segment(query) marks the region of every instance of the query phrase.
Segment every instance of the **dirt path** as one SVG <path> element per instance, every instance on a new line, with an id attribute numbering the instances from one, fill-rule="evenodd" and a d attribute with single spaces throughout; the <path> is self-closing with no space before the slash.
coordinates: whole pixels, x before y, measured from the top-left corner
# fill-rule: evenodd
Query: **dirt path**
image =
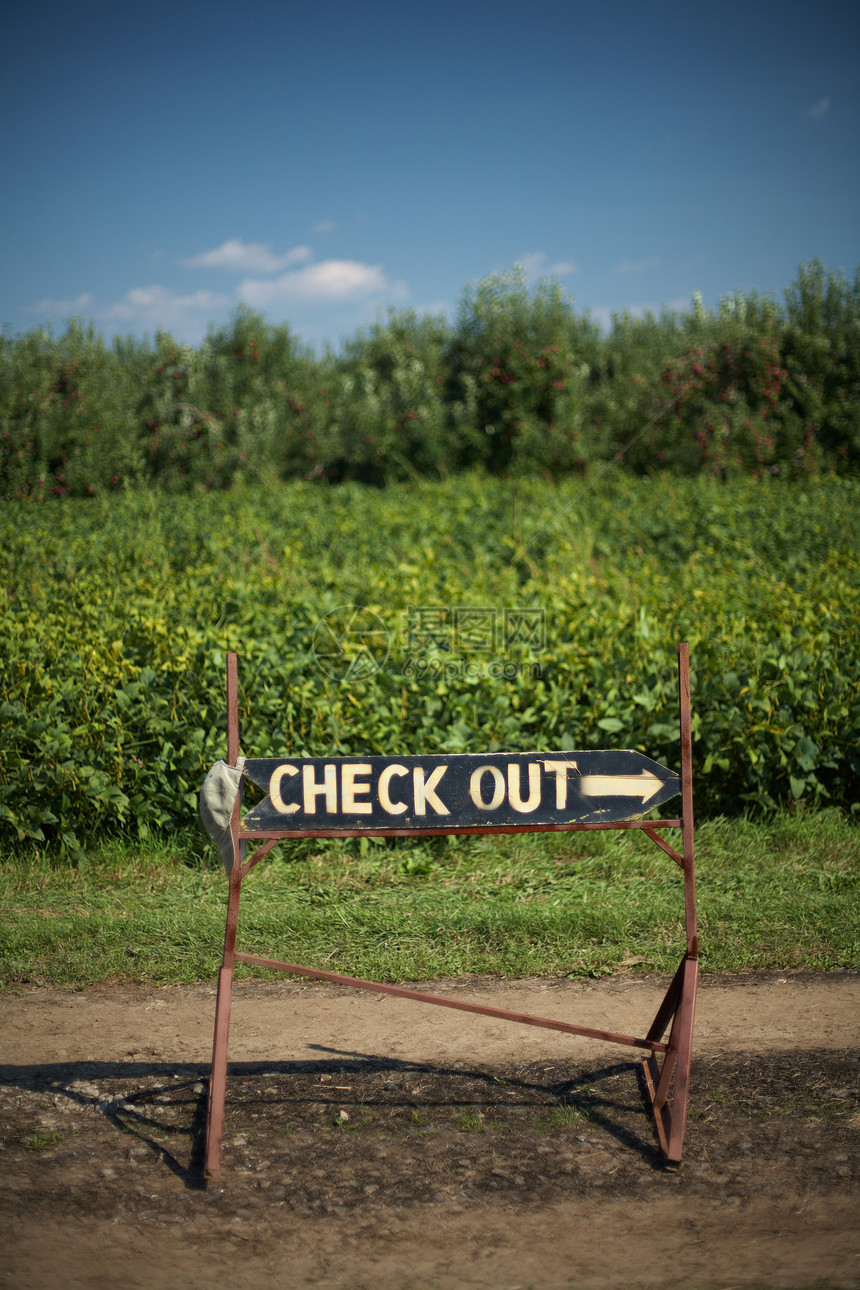
<path id="1" fill-rule="evenodd" d="M 82 993 L 27 988 L 0 996 L 0 1098 L 4 1106 L 0 1206 L 5 1234 L 0 1284 L 18 1290 L 76 1287 L 204 1287 L 223 1277 L 237 1290 L 263 1286 L 449 1290 L 460 1288 L 737 1287 L 860 1286 L 860 974 L 704 978 L 697 1016 L 693 1090 L 684 1165 L 677 1172 L 662 1169 L 641 1099 L 631 1050 L 474 1016 L 316 984 L 285 982 L 239 984 L 234 1005 L 224 1169 L 207 1187 L 199 1170 L 214 1000 L 213 988 L 107 989 Z M 630 975 L 599 981 L 454 982 L 441 990 L 508 1009 L 643 1034 L 667 982 Z"/>

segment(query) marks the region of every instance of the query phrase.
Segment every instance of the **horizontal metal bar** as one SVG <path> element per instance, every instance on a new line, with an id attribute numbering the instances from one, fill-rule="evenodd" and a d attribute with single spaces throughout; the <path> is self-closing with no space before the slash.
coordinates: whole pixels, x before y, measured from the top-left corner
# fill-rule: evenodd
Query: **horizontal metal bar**
<path id="1" fill-rule="evenodd" d="M 439 996 L 398 986 L 364 980 L 262 957 L 236 952 L 236 961 L 369 991 L 520 1023 L 559 1031 L 613 1043 L 645 1049 L 651 1052 L 666 1052 L 668 1046 L 664 1043 L 533 1016 Z"/>
<path id="2" fill-rule="evenodd" d="M 460 827 L 455 826 L 413 829 L 369 829 L 365 828 L 345 829 L 324 828 L 308 830 L 239 830 L 238 836 L 240 840 L 320 838 L 345 838 L 365 836 L 392 837 L 421 837 L 445 835 L 472 835 L 588 831 L 623 829 L 639 829 L 682 828 L 682 819 L 670 818 L 647 821 L 639 820 L 610 823 L 597 822 L 572 824 Z"/>

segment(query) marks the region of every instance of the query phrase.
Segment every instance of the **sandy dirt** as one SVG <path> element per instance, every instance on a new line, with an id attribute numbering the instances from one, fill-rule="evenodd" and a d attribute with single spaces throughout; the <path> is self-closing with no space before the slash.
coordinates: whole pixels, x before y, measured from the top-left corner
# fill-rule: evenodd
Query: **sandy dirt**
<path id="1" fill-rule="evenodd" d="M 213 987 L 114 988 L 78 993 L 23 986 L 0 997 L 1 1211 L 3 1229 L 0 1285 L 22 1290 L 68 1287 L 202 1287 L 224 1279 L 234 1288 L 326 1286 L 349 1290 L 559 1289 L 860 1287 L 860 974 L 703 977 L 696 1024 L 690 1117 L 682 1167 L 663 1167 L 643 1100 L 635 1050 L 331 986 L 284 980 L 236 985 L 223 1168 L 213 1181 L 202 1178 L 202 1142 L 215 995 Z M 643 1035 L 669 981 L 630 973 L 598 981 L 494 981 L 467 979 L 426 988 L 498 1007 Z"/>

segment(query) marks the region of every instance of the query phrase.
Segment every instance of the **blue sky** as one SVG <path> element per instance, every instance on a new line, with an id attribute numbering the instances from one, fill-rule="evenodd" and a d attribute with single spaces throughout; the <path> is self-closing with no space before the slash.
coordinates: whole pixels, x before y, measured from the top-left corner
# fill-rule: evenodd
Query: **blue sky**
<path id="1" fill-rule="evenodd" d="M 852 274 L 860 259 L 860 11 L 856 3 L 583 3 L 440 0 L 290 3 L 83 3 L 19 7 L 5 19 L 0 64 L 4 200 L 0 205 L 0 325 L 15 334 L 75 313 L 107 334 L 152 335 L 160 327 L 193 344 L 244 301 L 316 346 L 338 343 L 394 308 L 454 313 L 465 285 L 521 262 L 530 280 L 555 274 L 582 310 L 605 322 L 613 311 L 688 307 L 694 290 L 710 305 L 735 290 L 780 294 L 812 257 Z"/>

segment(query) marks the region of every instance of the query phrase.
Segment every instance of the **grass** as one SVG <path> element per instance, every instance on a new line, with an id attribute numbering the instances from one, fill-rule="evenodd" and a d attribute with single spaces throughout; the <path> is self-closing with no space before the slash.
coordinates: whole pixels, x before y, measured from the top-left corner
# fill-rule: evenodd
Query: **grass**
<path id="1" fill-rule="evenodd" d="M 600 976 L 617 970 L 671 972 L 684 949 L 681 871 L 643 835 L 623 833 L 518 835 L 388 842 L 307 841 L 284 844 L 253 871 L 243 886 L 238 948 L 341 972 L 385 980 L 417 980 L 466 974 Z M 0 905 L 0 986 L 29 982 L 81 988 L 104 982 L 186 983 L 213 980 L 221 957 L 227 882 L 212 850 L 188 836 L 170 845 L 106 844 L 75 869 L 35 853 L 5 860 Z M 767 820 L 706 821 L 697 831 L 697 890 L 702 964 L 705 971 L 840 969 L 860 967 L 860 830 L 835 813 L 778 814 Z M 240 964 L 239 975 L 272 975 Z"/>
<path id="2" fill-rule="evenodd" d="M 483 1133 L 485 1130 L 484 1118 L 482 1114 L 463 1111 L 457 1115 L 455 1122 L 456 1126 L 460 1131 L 470 1133 Z"/>
<path id="3" fill-rule="evenodd" d="M 546 1128 L 548 1132 L 554 1129 L 577 1128 L 582 1128 L 591 1121 L 591 1115 L 587 1108 L 566 1104 L 553 1108 L 549 1115 Z"/>
<path id="4" fill-rule="evenodd" d="M 55 1131 L 46 1134 L 36 1133 L 26 1140 L 26 1147 L 28 1151 L 37 1152 L 43 1150 L 63 1140 L 65 1134 Z"/>

